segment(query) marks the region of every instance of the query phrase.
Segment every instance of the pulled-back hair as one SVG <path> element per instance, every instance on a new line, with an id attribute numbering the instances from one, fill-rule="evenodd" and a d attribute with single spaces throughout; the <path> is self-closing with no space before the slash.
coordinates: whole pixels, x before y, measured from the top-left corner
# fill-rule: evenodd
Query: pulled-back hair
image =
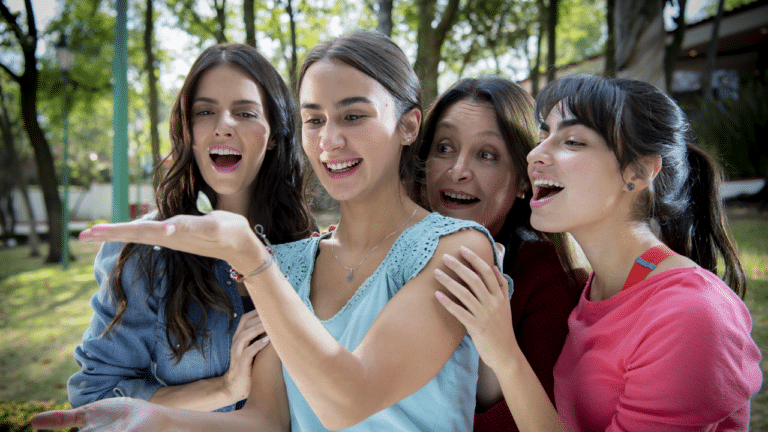
<path id="1" fill-rule="evenodd" d="M 307 70 L 315 63 L 324 60 L 342 62 L 369 76 L 381 84 L 392 96 L 395 100 L 398 112 L 401 117 L 414 108 L 422 110 L 420 81 L 402 50 L 387 36 L 378 32 L 362 30 L 357 30 L 344 35 L 321 42 L 313 47 L 306 55 L 296 81 L 298 93 Z M 411 184 L 419 174 L 420 167 L 417 159 L 418 145 L 421 137 L 415 137 L 414 145 L 406 146 L 402 151 L 399 166 L 400 179 L 408 191 L 412 190 Z"/>
<path id="2" fill-rule="evenodd" d="M 532 188 L 527 178 L 527 154 L 534 148 L 538 135 L 538 125 L 534 116 L 534 100 L 523 88 L 513 82 L 499 76 L 487 76 L 478 78 L 466 78 L 459 80 L 439 96 L 430 108 L 424 122 L 422 143 L 418 155 L 420 165 L 425 166 L 431 149 L 439 122 L 445 113 L 455 104 L 462 101 L 469 101 L 486 104 L 493 110 L 496 122 L 507 150 L 510 155 L 515 173 L 522 184 L 523 198 L 516 198 L 495 240 L 507 246 L 507 252 L 504 259 L 504 268 L 509 270 L 523 239 L 519 236 L 521 229 L 539 238 L 551 241 L 557 250 L 562 265 L 568 274 L 572 276 L 575 267 L 568 238 L 565 233 L 543 233 L 536 230 L 530 225 Z M 420 196 L 422 205 L 429 208 L 425 192 L 426 176 L 423 170 L 415 186 L 415 195 Z"/>
<path id="3" fill-rule="evenodd" d="M 563 108 L 601 136 L 616 156 L 621 170 L 630 167 L 642 175 L 648 176 L 640 162 L 643 157 L 660 155 L 662 162 L 661 170 L 638 201 L 636 211 L 638 219 L 649 221 L 653 220 L 659 225 L 660 239 L 676 252 L 689 258 L 705 269 L 717 274 L 718 255 L 722 257 L 726 268 L 722 278 L 735 292 L 743 297 L 746 290 L 746 280 L 734 247 L 727 234 L 726 226 L 727 220 L 720 190 L 722 171 L 713 159 L 693 143 L 693 136 L 687 117 L 675 101 L 654 86 L 643 82 L 623 79 L 608 79 L 584 75 L 575 75 L 559 79 L 547 85 L 536 98 L 536 115 L 542 122 L 552 109 L 562 103 Z"/>
<path id="4" fill-rule="evenodd" d="M 247 73 L 261 89 L 270 131 L 269 141 L 275 146 L 267 150 L 258 174 L 246 217 L 251 225 L 259 224 L 263 226 L 266 237 L 273 243 L 283 243 L 307 237 L 316 227 L 302 193 L 303 160 L 295 135 L 295 107 L 288 87 L 275 69 L 255 48 L 243 44 L 214 45 L 203 51 L 193 64 L 177 97 L 171 112 L 170 125 L 171 152 L 164 161 L 171 163 L 168 172 L 161 180 L 156 192 L 157 220 L 164 220 L 180 214 L 201 215 L 195 206 L 199 190 L 205 192 L 215 209 L 218 195 L 204 180 L 194 159 L 191 121 L 193 100 L 202 75 L 212 68 L 221 65 L 234 66 Z M 120 321 L 128 305 L 122 281 L 124 265 L 135 254 L 139 262 L 137 273 L 129 276 L 137 278 L 143 275 L 152 284 L 166 277 L 167 289 L 163 294 L 166 319 L 166 339 L 177 361 L 189 350 L 198 347 L 198 338 L 206 325 L 208 311 L 212 308 L 226 310 L 233 322 L 234 307 L 212 273 L 213 259 L 164 248 L 158 251 L 143 245 L 127 244 L 122 251 L 112 276 L 113 296 L 119 306 L 116 315 L 105 331 L 106 334 Z M 194 323 L 188 313 L 191 307 L 202 309 L 202 319 Z M 156 168 L 156 176 L 160 173 L 161 165 Z"/>

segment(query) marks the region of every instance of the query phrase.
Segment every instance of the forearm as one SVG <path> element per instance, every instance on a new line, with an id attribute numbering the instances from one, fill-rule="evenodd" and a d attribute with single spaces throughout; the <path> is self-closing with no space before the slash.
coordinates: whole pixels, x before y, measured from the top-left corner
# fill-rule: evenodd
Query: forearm
<path id="1" fill-rule="evenodd" d="M 220 432 L 242 431 L 247 432 L 273 432 L 289 430 L 289 424 L 284 424 L 278 419 L 261 412 L 256 412 L 240 410 L 223 413 L 208 413 L 166 408 L 164 414 L 164 431 L 183 432 L 189 431 Z"/>
<path id="2" fill-rule="evenodd" d="M 149 400 L 149 402 L 168 407 L 175 408 L 198 411 L 213 411 L 236 403 L 240 400 L 227 390 L 222 377 L 214 377 L 196 381 L 181 385 L 162 387 L 157 390 Z"/>
<path id="3" fill-rule="evenodd" d="M 501 384 L 503 394 L 512 415 L 520 431 L 526 432 L 539 431 L 569 431 L 560 417 L 534 372 L 522 353 L 518 350 L 514 361 L 507 362 L 503 369 L 495 371 L 498 376 L 503 377 Z"/>

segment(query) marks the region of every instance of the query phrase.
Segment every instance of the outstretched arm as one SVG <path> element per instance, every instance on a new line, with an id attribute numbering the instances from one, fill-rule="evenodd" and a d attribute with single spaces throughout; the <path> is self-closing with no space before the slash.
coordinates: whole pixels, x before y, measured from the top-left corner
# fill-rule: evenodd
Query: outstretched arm
<path id="1" fill-rule="evenodd" d="M 520 431 L 567 431 L 567 427 L 560 418 L 536 375 L 517 344 L 512 326 L 507 282 L 496 267 L 489 266 L 486 262 L 469 249 L 462 248 L 461 255 L 470 264 L 468 266 L 449 256 L 444 257 L 445 265 L 455 273 L 463 285 L 439 270 L 433 275 L 459 302 L 454 301 L 438 290 L 435 294 L 440 303 L 466 327 L 483 360 L 500 378 L 501 387 L 506 401 Z"/>
<path id="2" fill-rule="evenodd" d="M 465 244 L 488 263 L 493 263 L 493 246 L 485 235 L 475 230 L 462 230 L 441 238 L 433 257 L 422 271 L 402 288 L 382 310 L 362 342 L 353 352 L 340 345 L 306 306 L 276 266 L 267 267 L 259 274 L 245 279 L 246 285 L 264 323 L 275 349 L 311 407 L 326 427 L 341 428 L 350 426 L 403 399 L 428 383 L 447 362 L 466 333 L 464 327 L 435 301 L 433 293 L 442 288 L 432 275 L 436 268 L 451 273 L 439 257 L 449 254 L 459 259 L 458 249 Z M 265 262 L 269 255 L 243 218 L 230 213 L 214 211 L 204 217 L 178 216 L 165 221 L 96 226 L 83 232 L 81 237 L 93 240 L 115 239 L 164 246 L 180 250 L 206 254 L 227 261 L 239 272 L 247 274 Z"/>

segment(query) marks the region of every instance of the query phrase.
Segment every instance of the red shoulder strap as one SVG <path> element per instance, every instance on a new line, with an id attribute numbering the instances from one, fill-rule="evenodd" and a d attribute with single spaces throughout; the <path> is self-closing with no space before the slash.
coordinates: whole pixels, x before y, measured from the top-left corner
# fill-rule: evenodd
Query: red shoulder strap
<path id="1" fill-rule="evenodd" d="M 655 269 L 657 265 L 665 259 L 676 254 L 667 246 L 662 244 L 651 248 L 637 258 L 626 280 L 622 290 L 626 289 L 635 284 L 645 279 L 650 272 Z"/>

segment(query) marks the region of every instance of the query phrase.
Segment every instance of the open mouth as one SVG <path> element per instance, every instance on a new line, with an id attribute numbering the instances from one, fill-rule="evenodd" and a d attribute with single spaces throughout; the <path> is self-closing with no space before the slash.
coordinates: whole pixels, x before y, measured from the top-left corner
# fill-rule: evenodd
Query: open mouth
<path id="1" fill-rule="evenodd" d="M 213 163 L 216 168 L 220 168 L 227 169 L 232 168 L 239 163 L 242 158 L 242 156 L 240 152 L 231 148 L 225 147 L 215 147 L 210 149 L 209 154 Z"/>
<path id="2" fill-rule="evenodd" d="M 350 171 L 360 163 L 363 159 L 356 159 L 352 160 L 339 163 L 325 163 L 326 168 L 333 173 L 342 173 Z"/>
<path id="3" fill-rule="evenodd" d="M 534 195 L 533 200 L 538 201 L 543 199 L 552 197 L 564 189 L 564 185 L 560 183 L 551 180 L 543 179 L 538 179 L 533 182 L 534 188 Z"/>
<path id="4" fill-rule="evenodd" d="M 460 193 L 455 192 L 451 192 L 441 191 L 440 194 L 443 201 L 447 203 L 458 205 L 468 205 L 476 203 L 480 201 L 478 198 L 468 195 Z"/>

